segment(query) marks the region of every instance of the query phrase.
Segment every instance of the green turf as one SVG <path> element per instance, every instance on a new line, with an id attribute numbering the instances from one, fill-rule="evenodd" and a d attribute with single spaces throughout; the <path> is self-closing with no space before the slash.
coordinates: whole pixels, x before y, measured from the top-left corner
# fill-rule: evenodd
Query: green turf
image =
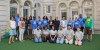
<path id="1" fill-rule="evenodd" d="M 8 43 L 8 39 L 2 39 L 2 42 L 0 42 L 0 50 L 100 50 L 100 35 L 93 35 L 93 41 L 91 42 L 87 42 L 85 41 L 82 46 L 78 46 L 65 44 L 60 45 L 62 44 L 57 44 L 43 43 L 35 43 L 31 40 L 25 40 L 24 42 L 14 41 L 16 42 L 10 45 Z"/>

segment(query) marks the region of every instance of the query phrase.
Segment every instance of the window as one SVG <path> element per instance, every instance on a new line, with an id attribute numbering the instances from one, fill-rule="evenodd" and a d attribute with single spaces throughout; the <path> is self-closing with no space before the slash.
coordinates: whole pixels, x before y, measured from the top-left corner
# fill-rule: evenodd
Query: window
<path id="1" fill-rule="evenodd" d="M 49 4 L 47 7 L 47 13 L 51 13 L 51 6 Z"/>
<path id="2" fill-rule="evenodd" d="M 15 17 L 17 13 L 17 8 L 13 7 L 10 7 L 10 16 L 14 16 Z"/>
<path id="3" fill-rule="evenodd" d="M 23 9 L 23 16 L 24 16 L 28 17 L 28 9 Z"/>

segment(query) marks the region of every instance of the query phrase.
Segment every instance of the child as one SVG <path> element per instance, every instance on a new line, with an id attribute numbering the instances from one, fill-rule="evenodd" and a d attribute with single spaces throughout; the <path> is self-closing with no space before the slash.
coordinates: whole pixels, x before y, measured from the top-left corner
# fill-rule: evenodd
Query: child
<path id="1" fill-rule="evenodd" d="M 65 36 L 65 43 L 72 44 L 73 44 L 73 40 L 74 32 L 71 28 L 69 24 L 67 27 L 67 30 Z"/>
<path id="2" fill-rule="evenodd" d="M 14 17 L 12 17 L 14 16 L 10 17 L 10 21 L 8 25 L 10 28 L 10 34 L 9 43 L 10 45 L 13 41 L 14 43 L 14 35 L 16 35 L 16 22 L 14 21 Z"/>
<path id="3" fill-rule="evenodd" d="M 62 28 L 62 26 L 60 26 L 60 30 L 58 30 L 58 37 L 56 41 L 56 43 L 63 44 L 64 42 L 64 32 Z"/>
<path id="4" fill-rule="evenodd" d="M 52 26 L 52 30 L 50 30 L 50 37 L 49 42 L 52 43 L 56 43 L 56 34 L 57 32 L 54 28 L 54 26 Z"/>
<path id="5" fill-rule="evenodd" d="M 19 28 L 19 41 L 22 42 L 23 41 L 23 37 L 25 29 L 25 22 L 24 22 L 22 17 L 21 16 L 19 23 L 18 22 Z"/>
<path id="6" fill-rule="evenodd" d="M 39 26 L 38 25 L 37 29 L 34 30 L 35 42 L 37 43 L 41 43 L 42 41 L 41 35 L 42 33 Z"/>
<path id="7" fill-rule="evenodd" d="M 43 40 L 45 43 L 48 39 L 49 41 L 48 37 L 49 33 L 49 31 L 46 26 L 44 31 L 43 29 Z"/>
<path id="8" fill-rule="evenodd" d="M 80 31 L 80 28 L 78 28 L 75 34 L 75 40 L 76 38 L 75 43 L 75 45 L 80 45 L 78 46 L 82 45 L 82 41 L 83 37 L 84 36 L 82 31 Z"/>

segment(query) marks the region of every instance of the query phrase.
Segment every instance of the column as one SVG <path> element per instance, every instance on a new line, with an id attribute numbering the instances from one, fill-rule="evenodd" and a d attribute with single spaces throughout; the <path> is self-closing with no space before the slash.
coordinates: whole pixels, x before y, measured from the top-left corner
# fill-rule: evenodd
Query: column
<path id="1" fill-rule="evenodd" d="M 20 9 L 19 13 L 20 17 L 23 17 L 23 7 L 25 6 L 21 5 L 20 4 Z"/>

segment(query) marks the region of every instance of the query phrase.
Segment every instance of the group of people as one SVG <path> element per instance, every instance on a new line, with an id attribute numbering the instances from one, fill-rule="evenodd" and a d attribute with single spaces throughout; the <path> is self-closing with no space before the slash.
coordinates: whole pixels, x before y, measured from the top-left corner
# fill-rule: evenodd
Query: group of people
<path id="1" fill-rule="evenodd" d="M 54 43 L 63 44 L 64 42 L 69 44 L 73 44 L 74 42 L 74 44 L 79 46 L 82 45 L 82 41 L 85 34 L 86 36 L 86 41 L 92 41 L 92 33 L 93 21 L 90 15 L 86 15 L 88 16 L 84 18 L 81 13 L 78 18 L 76 16 L 75 20 L 73 17 L 73 19 L 69 18 L 67 21 L 64 16 L 63 18 L 62 16 L 62 20 L 58 20 L 58 17 L 57 17 L 54 19 L 53 20 L 51 15 L 49 18 L 49 20 L 47 16 L 44 16 L 42 20 L 41 17 L 37 17 L 39 18 L 37 20 L 36 17 L 32 17 L 31 15 L 28 19 L 25 15 L 25 17 L 19 17 L 18 13 L 16 16 L 17 17 L 10 17 L 10 21 L 8 25 L 10 29 L 10 33 L 9 44 L 10 44 L 15 41 L 13 40 L 15 39 L 14 36 L 16 36 L 16 40 L 17 39 L 21 42 L 22 42 L 27 39 L 27 36 L 29 36 L 29 39 L 33 39 L 35 43 L 47 42 Z"/>

